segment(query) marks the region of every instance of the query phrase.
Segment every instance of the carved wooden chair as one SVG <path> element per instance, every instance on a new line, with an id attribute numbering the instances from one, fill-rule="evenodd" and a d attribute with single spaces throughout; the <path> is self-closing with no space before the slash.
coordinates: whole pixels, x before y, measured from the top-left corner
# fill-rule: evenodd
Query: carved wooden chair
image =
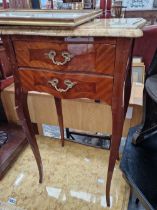
<path id="1" fill-rule="evenodd" d="M 154 133 L 157 132 L 157 48 L 151 64 L 146 74 L 145 80 L 144 91 L 144 106 L 143 121 L 140 127 L 136 132 L 133 137 L 133 143 L 135 144 L 139 144 L 145 139 Z"/>

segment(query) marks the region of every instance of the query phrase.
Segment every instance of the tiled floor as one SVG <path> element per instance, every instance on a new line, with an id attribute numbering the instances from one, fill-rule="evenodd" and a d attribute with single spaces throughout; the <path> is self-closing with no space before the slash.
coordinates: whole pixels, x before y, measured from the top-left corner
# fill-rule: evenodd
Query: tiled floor
<path id="1" fill-rule="evenodd" d="M 42 184 L 38 184 L 38 170 L 31 150 L 28 146 L 25 151 L 21 154 L 15 163 L 0 183 L 0 210 L 2 209 L 3 204 L 8 202 L 9 197 L 16 199 L 16 204 L 12 205 L 13 208 L 3 208 L 6 209 L 15 209 L 15 206 L 20 207 L 16 209 L 34 210 L 101 210 L 105 209 L 118 210 L 125 210 L 127 205 L 128 197 L 128 188 L 122 176 L 117 163 L 112 183 L 111 194 L 111 207 L 107 209 L 105 198 L 105 188 L 107 168 L 108 158 L 109 152 L 105 150 L 90 147 L 70 142 L 65 142 L 65 148 L 61 147 L 60 141 L 54 140 L 47 137 L 38 137 L 38 142 L 43 162 L 44 170 L 44 180 Z"/>

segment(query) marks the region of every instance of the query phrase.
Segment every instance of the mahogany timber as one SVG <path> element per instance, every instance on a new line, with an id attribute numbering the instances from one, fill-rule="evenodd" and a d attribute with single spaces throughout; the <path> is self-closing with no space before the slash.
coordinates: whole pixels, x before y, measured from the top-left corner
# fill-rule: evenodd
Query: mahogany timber
<path id="1" fill-rule="evenodd" d="M 12 76 L 12 72 L 13 74 L 9 60 L 4 47 L 2 46 L 4 45 L 0 45 L 0 71 L 2 75 L 2 79 L 6 79 L 8 77 Z"/>
<path id="2" fill-rule="evenodd" d="M 64 130 L 63 119 L 62 108 L 61 99 L 59 98 L 54 97 L 56 109 L 58 118 L 58 121 L 60 129 L 61 136 L 62 146 L 64 146 Z"/>
<path id="3" fill-rule="evenodd" d="M 77 71 L 103 73 L 113 75 L 114 68 L 115 54 L 115 44 L 102 43 L 98 43 L 92 42 L 90 43 L 86 42 L 80 43 L 60 41 L 60 39 L 56 41 L 52 39 L 47 42 L 43 41 L 30 40 L 22 41 L 14 41 L 14 46 L 17 57 L 18 66 L 23 67 L 32 67 L 52 70 L 73 71 Z M 64 51 L 70 53 L 72 56 L 71 60 L 64 65 L 55 65 L 49 57 L 48 54 L 52 49 L 56 52 L 55 60 L 62 62 L 64 61 L 64 57 L 60 54 Z M 81 59 L 81 65 L 79 64 Z"/>
<path id="4" fill-rule="evenodd" d="M 15 57 L 13 46 L 11 42 L 10 36 L 2 36 L 4 47 L 5 45 L 6 50 L 11 62 L 14 75 L 15 91 L 15 104 L 17 113 L 22 127 L 25 134 L 30 145 L 37 163 L 38 168 L 39 172 L 39 183 L 41 183 L 43 179 L 43 170 L 40 153 L 38 147 L 35 136 L 35 134 L 30 118 L 28 109 L 27 98 L 27 93 L 24 93 L 22 90 L 21 85 L 19 80 L 18 71 L 17 72 L 18 69 Z"/>
<path id="5" fill-rule="evenodd" d="M 129 81 L 127 78 L 127 73 L 131 71 L 130 60 L 132 57 L 133 40 L 131 38 L 130 40 L 126 39 L 118 39 L 117 43 L 116 54 L 116 59 L 114 75 L 114 83 L 113 88 L 112 103 L 111 107 L 112 111 L 112 134 L 110 152 L 109 160 L 107 177 L 106 190 L 106 196 L 107 204 L 110 204 L 110 189 L 113 172 L 116 161 L 117 157 L 118 159 L 119 148 L 121 140 L 123 127 L 126 113 L 126 109 L 127 109 L 129 101 L 125 100 L 125 99 L 130 92 L 131 87 L 127 84 Z M 126 81 L 125 86 L 128 86 L 128 89 L 124 89 L 124 81 Z"/>
<path id="6" fill-rule="evenodd" d="M 19 155 L 19 154 L 24 148 L 27 144 L 28 143 L 24 133 L 20 126 L 19 126 L 12 124 L 8 124 L 8 125 L 5 123 L 0 126 L 0 130 L 2 130 L 6 131 L 8 135 L 8 139 L 7 143 L 0 148 L 0 179 L 2 179 L 5 174 Z"/>
<path id="7" fill-rule="evenodd" d="M 1 42 L 0 45 L 0 91 L 4 89 L 4 88 L 8 86 L 12 83 L 13 83 L 13 78 L 12 74 L 13 74 L 11 66 L 7 55 L 5 49 L 2 44 Z"/>
<path id="8" fill-rule="evenodd" d="M 3 145 L 0 149 L 0 178 L 1 180 L 16 159 L 27 144 L 27 141 L 25 136 L 21 127 L 10 123 L 8 123 L 6 118 L 5 113 L 3 110 L 3 106 L 1 103 L 1 97 L 0 100 L 0 130 L 2 130 L 6 132 L 8 136 L 8 140 L 5 145 Z M 13 83 L 12 69 L 7 55 L 5 49 L 2 44 L 1 42 L 0 45 L 0 93 L 1 95 L 1 91 L 12 83 Z"/>
<path id="9" fill-rule="evenodd" d="M 42 164 L 39 150 L 36 141 L 34 132 L 32 128 L 32 125 L 28 111 L 27 96 L 28 91 L 33 90 L 42 91 L 50 93 L 57 98 L 56 105 L 61 132 L 63 132 L 63 119 L 61 107 L 61 98 L 86 97 L 102 100 L 111 105 L 112 115 L 112 134 L 110 154 L 108 168 L 106 188 L 106 195 L 107 205 L 110 206 L 110 189 L 113 172 L 116 160 L 117 159 L 124 121 L 128 104 L 128 97 L 130 94 L 130 84 L 131 66 L 130 64 L 132 56 L 133 38 L 96 38 L 92 37 L 86 38 L 60 38 L 29 36 L 3 35 L 2 38 L 12 63 L 12 67 L 14 71 L 15 87 L 15 97 L 18 115 L 37 162 L 39 173 L 39 181 L 43 181 L 43 175 Z M 57 51 L 61 52 L 62 49 L 69 49 L 69 45 L 74 45 L 75 49 L 74 52 L 80 52 L 84 53 L 81 47 L 81 52 L 79 47 L 83 45 L 86 53 L 78 56 L 75 68 L 72 64 L 69 70 L 66 65 L 58 69 L 46 61 L 41 60 L 41 55 L 54 47 Z M 63 86 L 63 82 L 66 78 L 73 82 L 76 81 L 79 85 L 74 86 L 65 93 L 61 93 L 55 90 L 47 84 L 48 80 L 58 78 L 60 84 L 59 88 L 66 88 Z M 35 68 L 32 68 L 32 63 L 30 55 L 30 51 L 29 49 L 33 50 L 32 46 L 35 46 L 35 53 L 39 52 L 40 58 L 39 60 L 36 54 L 37 62 Z M 90 56 L 86 46 L 90 46 L 94 54 L 99 60 L 95 66 L 95 61 L 90 60 L 91 63 L 86 64 Z M 101 49 L 101 53 L 98 55 L 95 49 Z M 109 69 L 105 66 L 112 66 Z M 39 47 L 39 43 L 41 43 L 41 48 Z M 34 56 L 34 51 L 31 55 Z M 92 65 L 95 67 L 92 69 Z M 98 48 L 96 47 L 98 43 Z"/>
<path id="10" fill-rule="evenodd" d="M 67 99 L 82 98 L 96 99 L 101 100 L 105 102 L 110 105 L 111 105 L 112 97 L 113 77 L 106 76 L 102 75 L 96 75 L 90 74 L 76 73 L 54 72 L 46 71 L 42 71 L 34 69 L 23 68 L 19 68 L 19 78 L 22 85 L 24 91 L 33 91 L 33 90 L 41 92 L 46 92 L 51 94 L 56 97 Z M 77 83 L 74 87 L 70 89 L 66 92 L 60 92 L 56 91 L 54 87 L 51 86 L 48 82 L 52 80 L 54 78 L 55 78 L 59 80 L 58 88 L 65 88 L 64 80 L 68 79 L 69 80 Z"/>

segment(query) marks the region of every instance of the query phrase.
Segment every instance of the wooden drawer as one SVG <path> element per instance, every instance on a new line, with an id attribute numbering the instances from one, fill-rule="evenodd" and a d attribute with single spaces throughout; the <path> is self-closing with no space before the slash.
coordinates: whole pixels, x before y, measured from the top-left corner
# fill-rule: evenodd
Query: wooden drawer
<path id="1" fill-rule="evenodd" d="M 20 79 L 22 86 L 23 87 L 25 91 L 33 91 L 46 92 L 51 94 L 57 97 L 66 99 L 83 98 L 96 99 L 101 100 L 105 102 L 110 105 L 111 105 L 112 94 L 113 78 L 113 77 L 101 75 L 86 74 L 76 73 L 68 73 L 64 74 L 63 72 L 59 72 L 43 71 L 33 69 L 29 69 L 21 68 L 19 71 Z"/>
<path id="2" fill-rule="evenodd" d="M 14 46 L 17 58 L 18 65 L 21 67 L 32 67 L 53 70 L 60 70 L 64 71 L 64 70 L 68 71 L 89 72 L 104 73 L 109 75 L 113 75 L 115 59 L 115 44 L 99 43 L 95 42 L 87 43 L 72 43 L 48 41 L 46 40 L 41 41 L 37 41 L 33 40 L 33 41 L 27 40 L 29 41 L 14 40 Z"/>

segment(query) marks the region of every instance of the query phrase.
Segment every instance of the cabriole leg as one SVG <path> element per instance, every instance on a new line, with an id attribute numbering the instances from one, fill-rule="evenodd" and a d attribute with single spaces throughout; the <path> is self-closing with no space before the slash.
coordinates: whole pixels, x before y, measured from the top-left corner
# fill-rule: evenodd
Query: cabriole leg
<path id="1" fill-rule="evenodd" d="M 62 106 L 61 99 L 59 98 L 54 97 L 56 109 L 58 118 L 59 128 L 60 126 L 61 140 L 62 146 L 64 146 L 64 128 L 63 121 Z"/>
<path id="2" fill-rule="evenodd" d="M 117 159 L 118 153 L 117 155 L 117 151 L 119 151 L 119 148 L 121 140 L 122 133 L 123 127 L 123 114 L 119 114 L 121 113 L 117 111 L 118 112 L 111 114 L 113 115 L 112 120 L 112 133 L 111 144 L 109 160 L 108 167 L 107 177 L 106 190 L 106 198 L 107 206 L 110 206 L 110 194 L 111 182 L 115 165 Z"/>
<path id="3" fill-rule="evenodd" d="M 35 135 L 30 118 L 27 101 L 27 97 L 28 93 L 27 92 L 23 92 L 21 87 L 17 84 L 15 82 L 15 103 L 18 116 L 24 132 L 30 145 L 37 163 L 38 168 L 39 172 L 39 183 L 42 183 L 43 179 L 43 168 L 40 154 L 38 146 L 36 140 Z"/>

